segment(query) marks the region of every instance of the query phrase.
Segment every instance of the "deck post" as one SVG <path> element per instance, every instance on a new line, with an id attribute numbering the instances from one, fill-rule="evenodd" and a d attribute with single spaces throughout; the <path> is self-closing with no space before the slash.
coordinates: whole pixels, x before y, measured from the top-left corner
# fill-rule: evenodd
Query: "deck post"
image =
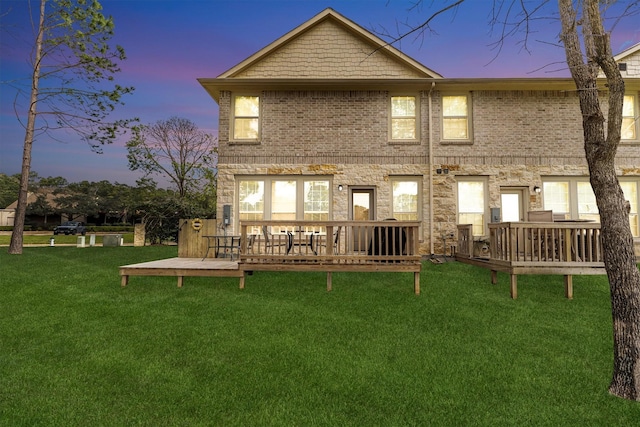
<path id="1" fill-rule="evenodd" d="M 333 291 L 332 290 L 332 272 L 328 271 L 330 272 L 327 272 L 327 292 Z"/>
<path id="2" fill-rule="evenodd" d="M 491 284 L 496 285 L 498 281 L 497 276 L 497 271 L 495 270 L 491 270 Z"/>
<path id="3" fill-rule="evenodd" d="M 566 275 L 564 276 L 565 288 L 565 295 L 567 299 L 573 299 L 573 290 L 572 275 Z"/>
<path id="4" fill-rule="evenodd" d="M 510 290 L 511 298 L 513 299 L 517 299 L 517 274 L 510 273 Z"/>
<path id="5" fill-rule="evenodd" d="M 121 287 L 126 287 L 128 283 L 128 275 L 122 275 L 121 278 Z"/>
<path id="6" fill-rule="evenodd" d="M 245 287 L 245 281 L 246 271 L 243 270 L 242 275 L 239 279 L 239 289 L 244 289 Z"/>
<path id="7" fill-rule="evenodd" d="M 177 284 L 178 288 L 182 288 L 183 286 L 183 282 L 184 276 L 177 276 Z"/>
<path id="8" fill-rule="evenodd" d="M 415 272 L 414 273 L 414 289 L 415 295 L 420 295 L 420 273 L 421 272 L 417 271 Z"/>

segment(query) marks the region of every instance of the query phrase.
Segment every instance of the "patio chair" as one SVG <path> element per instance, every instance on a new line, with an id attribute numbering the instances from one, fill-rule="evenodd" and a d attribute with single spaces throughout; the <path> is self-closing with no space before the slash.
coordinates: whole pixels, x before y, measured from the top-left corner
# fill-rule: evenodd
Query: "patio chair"
<path id="1" fill-rule="evenodd" d="M 552 210 L 544 210 L 542 211 L 527 211 L 527 220 L 530 222 L 554 222 L 554 216 Z"/>
<path id="2" fill-rule="evenodd" d="M 265 250 L 273 255 L 275 252 L 275 248 L 279 248 L 277 253 L 280 254 L 283 252 L 280 248 L 284 248 L 285 253 L 289 253 L 291 249 L 292 245 L 292 238 L 290 233 L 279 235 L 274 235 L 269 231 L 267 226 L 263 226 L 262 229 L 265 241 Z"/>
<path id="3" fill-rule="evenodd" d="M 555 253 L 551 253 L 553 249 L 557 247 L 558 240 L 548 233 L 548 230 L 544 230 L 542 236 L 540 236 L 540 252 L 538 252 L 538 234 L 531 232 L 532 233 L 529 237 L 532 241 L 532 254 L 537 257 L 538 260 L 545 260 L 556 255 Z M 545 210 L 541 211 L 527 211 L 527 220 L 530 222 L 554 222 L 553 210 Z"/>
<path id="4" fill-rule="evenodd" d="M 332 244 L 333 251 L 333 255 L 338 255 L 339 251 L 340 235 L 342 226 L 337 226 L 333 233 Z M 319 252 L 318 247 L 325 247 L 325 254 L 329 255 L 328 245 L 328 241 L 323 239 L 317 238 L 317 243 L 314 247 L 314 254 Z M 312 236 L 312 238 L 314 237 L 316 236 Z"/>

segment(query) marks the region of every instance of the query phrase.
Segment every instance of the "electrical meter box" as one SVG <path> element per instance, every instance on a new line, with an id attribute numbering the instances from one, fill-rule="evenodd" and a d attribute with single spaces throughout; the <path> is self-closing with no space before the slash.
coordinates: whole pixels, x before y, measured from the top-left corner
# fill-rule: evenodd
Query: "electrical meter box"
<path id="1" fill-rule="evenodd" d="M 500 208 L 490 208 L 490 211 L 491 223 L 497 223 L 501 222 L 501 215 Z"/>
<path id="2" fill-rule="evenodd" d="M 223 205 L 223 224 L 226 225 L 230 225 L 231 223 L 231 205 Z"/>

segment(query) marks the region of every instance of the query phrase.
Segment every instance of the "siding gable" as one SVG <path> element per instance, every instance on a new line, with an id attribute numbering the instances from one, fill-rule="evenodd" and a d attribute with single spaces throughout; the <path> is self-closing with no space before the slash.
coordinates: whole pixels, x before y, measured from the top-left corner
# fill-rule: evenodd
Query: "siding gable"
<path id="1" fill-rule="evenodd" d="M 625 64 L 627 70 L 621 70 L 621 74 L 623 78 L 640 78 L 640 43 L 638 43 L 620 53 L 614 56 L 614 60 L 619 64 Z M 600 71 L 599 76 L 601 79 L 605 77 L 604 73 Z"/>
<path id="2" fill-rule="evenodd" d="M 217 78 L 238 78 L 319 79 L 368 79 L 441 78 L 441 76 L 394 48 L 388 45 L 382 40 L 330 9 L 327 9 L 314 18 L 272 43 L 246 60 L 224 73 Z"/>
<path id="3" fill-rule="evenodd" d="M 622 71 L 623 78 L 629 77 L 640 78 L 640 44 L 637 44 L 634 52 L 617 60 L 618 63 L 626 63 L 626 71 Z"/>

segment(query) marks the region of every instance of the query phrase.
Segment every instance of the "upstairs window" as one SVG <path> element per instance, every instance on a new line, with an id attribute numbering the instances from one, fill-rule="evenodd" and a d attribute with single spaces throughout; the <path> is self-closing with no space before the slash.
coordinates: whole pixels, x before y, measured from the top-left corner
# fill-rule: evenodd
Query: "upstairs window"
<path id="1" fill-rule="evenodd" d="M 457 95 L 453 96 L 443 96 L 442 101 L 442 139 L 446 141 L 466 141 L 470 140 L 470 103 L 469 96 L 465 95 Z"/>
<path id="2" fill-rule="evenodd" d="M 259 125 L 260 101 L 258 96 L 234 96 L 233 117 L 233 140 L 239 140 L 256 141 L 259 137 Z"/>
<path id="3" fill-rule="evenodd" d="M 624 98 L 622 117 L 621 140 L 638 140 L 638 107 L 636 101 L 636 96 L 632 95 L 625 95 Z"/>
<path id="4" fill-rule="evenodd" d="M 390 131 L 391 135 L 391 140 L 417 140 L 417 113 L 416 96 L 391 96 L 391 127 Z"/>

